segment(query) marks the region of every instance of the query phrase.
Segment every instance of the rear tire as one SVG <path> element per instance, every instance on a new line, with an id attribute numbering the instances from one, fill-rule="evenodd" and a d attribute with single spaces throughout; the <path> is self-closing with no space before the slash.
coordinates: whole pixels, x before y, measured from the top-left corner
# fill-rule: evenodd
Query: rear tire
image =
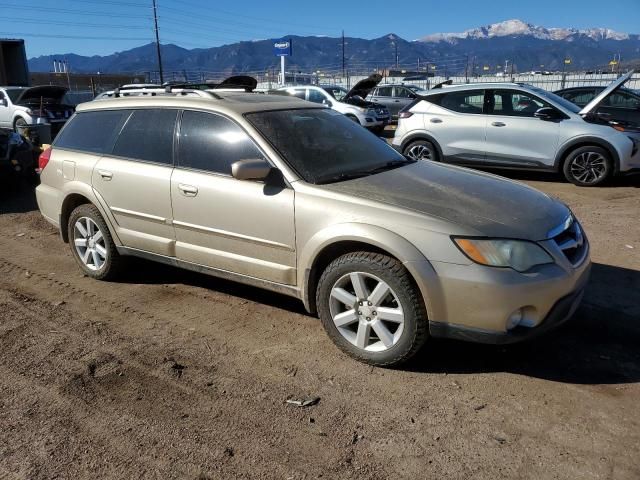
<path id="1" fill-rule="evenodd" d="M 426 140 L 418 140 L 410 143 L 404 148 L 403 153 L 405 156 L 414 160 L 423 160 L 438 161 L 440 160 L 438 151 L 432 143 Z"/>
<path id="2" fill-rule="evenodd" d="M 594 146 L 585 146 L 576 149 L 569 153 L 563 165 L 563 172 L 566 179 L 570 182 L 578 186 L 591 187 L 603 184 L 611 175 L 613 171 L 613 164 L 610 153 L 606 150 L 600 147 Z"/>
<path id="3" fill-rule="evenodd" d="M 426 310 L 419 290 L 409 273 L 399 261 L 383 254 L 367 252 L 352 252 L 344 255 L 331 262 L 321 276 L 316 293 L 316 302 L 319 316 L 328 335 L 337 346 L 348 355 L 362 362 L 381 367 L 392 367 L 406 362 L 421 349 L 428 337 L 428 322 Z"/>
<path id="4" fill-rule="evenodd" d="M 67 227 L 70 247 L 75 260 L 86 275 L 97 280 L 112 280 L 119 275 L 122 265 L 122 259 L 117 250 L 105 221 L 96 207 L 90 204 L 83 204 L 74 209 L 69 218 Z"/>

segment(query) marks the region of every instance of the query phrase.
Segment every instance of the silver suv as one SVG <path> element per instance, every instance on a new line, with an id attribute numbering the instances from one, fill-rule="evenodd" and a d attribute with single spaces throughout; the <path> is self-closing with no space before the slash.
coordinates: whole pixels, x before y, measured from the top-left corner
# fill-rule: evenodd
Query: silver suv
<path id="1" fill-rule="evenodd" d="M 360 81 L 350 90 L 334 85 L 308 86 L 281 87 L 278 91 L 315 103 L 321 104 L 338 111 L 357 123 L 379 134 L 391 120 L 391 116 L 387 107 L 378 103 L 364 100 L 381 80 L 382 76 L 378 74 L 374 74 L 369 77 Z"/>
<path id="2" fill-rule="evenodd" d="M 40 160 L 41 182 L 36 191 L 39 208 L 46 219 L 59 228 L 81 270 L 94 279 L 112 279 L 126 267 L 126 256 L 137 256 L 257 286 L 299 298 L 309 312 L 318 313 L 329 336 L 342 350 L 362 361 L 381 366 L 400 364 L 418 352 L 429 335 L 487 342 L 511 342 L 542 333 L 567 320 L 581 300 L 590 269 L 589 245 L 580 225 L 566 205 L 522 184 L 484 173 L 436 163 L 408 160 L 338 112 L 284 96 L 196 92 L 182 92 L 180 96 L 128 97 L 84 103 Z"/>
<path id="3" fill-rule="evenodd" d="M 550 92 L 529 85 L 504 83 L 478 83 L 433 89 L 410 105 L 401 112 L 393 143 L 397 150 L 414 159 L 436 160 L 468 166 L 490 167 L 550 171 L 561 171 L 570 182 L 582 186 L 597 186 L 614 174 L 629 172 L 640 167 L 640 160 L 636 141 L 611 127 L 607 122 L 590 114 L 592 107 L 584 109 Z M 611 92 L 625 81 L 624 76 L 606 91 Z"/>

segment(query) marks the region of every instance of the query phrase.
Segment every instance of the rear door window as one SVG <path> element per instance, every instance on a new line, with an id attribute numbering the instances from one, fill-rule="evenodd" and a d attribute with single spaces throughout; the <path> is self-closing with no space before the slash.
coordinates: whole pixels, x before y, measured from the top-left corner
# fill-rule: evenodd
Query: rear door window
<path id="1" fill-rule="evenodd" d="M 392 97 L 392 88 L 394 87 L 388 86 L 384 87 L 379 87 L 378 89 L 377 96 L 386 97 Z"/>
<path id="2" fill-rule="evenodd" d="M 404 87 L 395 87 L 395 95 L 393 96 L 400 98 L 415 98 L 415 94 L 408 89 Z"/>
<path id="3" fill-rule="evenodd" d="M 100 110 L 96 111 L 77 113 L 68 123 L 56 138 L 53 145 L 58 148 L 63 148 L 85 152 L 100 154 L 107 154 L 111 153 L 115 140 L 122 126 L 131 113 L 131 110 Z"/>
<path id="4" fill-rule="evenodd" d="M 178 110 L 164 109 L 135 110 L 124 127 L 114 146 L 113 155 L 133 159 L 170 165 L 173 163 L 173 143 L 175 132 L 175 126 Z"/>
<path id="5" fill-rule="evenodd" d="M 595 97 L 596 93 L 595 89 L 588 89 L 586 90 L 572 91 L 562 94 L 562 97 L 566 99 L 579 106 L 584 107 Z"/>
<path id="6" fill-rule="evenodd" d="M 429 98 L 430 102 L 435 103 L 446 109 L 461 113 L 474 114 L 483 114 L 484 96 L 484 90 L 470 90 L 468 91 L 459 91 L 440 94 Z"/>
<path id="7" fill-rule="evenodd" d="M 185 111 L 181 123 L 178 152 L 178 164 L 182 167 L 227 175 L 231 175 L 231 165 L 238 160 L 264 158 L 246 132 L 231 120 L 216 114 L 191 111 Z"/>

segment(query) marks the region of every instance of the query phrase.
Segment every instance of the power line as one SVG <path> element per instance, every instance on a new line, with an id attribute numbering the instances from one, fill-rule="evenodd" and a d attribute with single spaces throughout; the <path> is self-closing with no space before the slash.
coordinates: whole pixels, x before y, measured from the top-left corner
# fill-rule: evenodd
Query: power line
<path id="1" fill-rule="evenodd" d="M 115 14 L 109 13 L 81 11 L 68 9 L 52 8 L 45 7 L 27 6 L 19 4 L 12 4 L 4 3 L 0 4 L 0 8 L 15 8 L 21 11 L 24 10 L 35 10 L 39 12 L 43 11 L 57 13 L 67 13 L 77 15 L 82 15 L 119 18 L 139 18 L 150 19 L 151 17 L 144 15 L 122 14 Z"/>
<path id="2" fill-rule="evenodd" d="M 8 36 L 13 35 L 21 37 L 34 37 L 55 38 L 78 39 L 101 40 L 117 40 L 140 41 L 147 41 L 151 40 L 147 37 L 124 37 L 102 36 L 88 36 L 66 35 L 54 34 L 26 33 L 22 31 L 20 32 L 0 32 L 0 35 L 4 35 Z"/>

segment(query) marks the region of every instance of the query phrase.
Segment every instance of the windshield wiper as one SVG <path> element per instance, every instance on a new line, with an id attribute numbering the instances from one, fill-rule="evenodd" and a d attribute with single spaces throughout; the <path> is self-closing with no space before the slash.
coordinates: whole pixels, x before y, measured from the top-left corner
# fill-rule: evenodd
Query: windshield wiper
<path id="1" fill-rule="evenodd" d="M 317 184 L 323 184 L 344 181 L 363 177 L 371 175 L 416 162 L 416 160 L 408 159 L 404 159 L 400 160 L 387 161 L 386 163 L 373 168 L 344 172 L 326 178 L 322 178 Z"/>

